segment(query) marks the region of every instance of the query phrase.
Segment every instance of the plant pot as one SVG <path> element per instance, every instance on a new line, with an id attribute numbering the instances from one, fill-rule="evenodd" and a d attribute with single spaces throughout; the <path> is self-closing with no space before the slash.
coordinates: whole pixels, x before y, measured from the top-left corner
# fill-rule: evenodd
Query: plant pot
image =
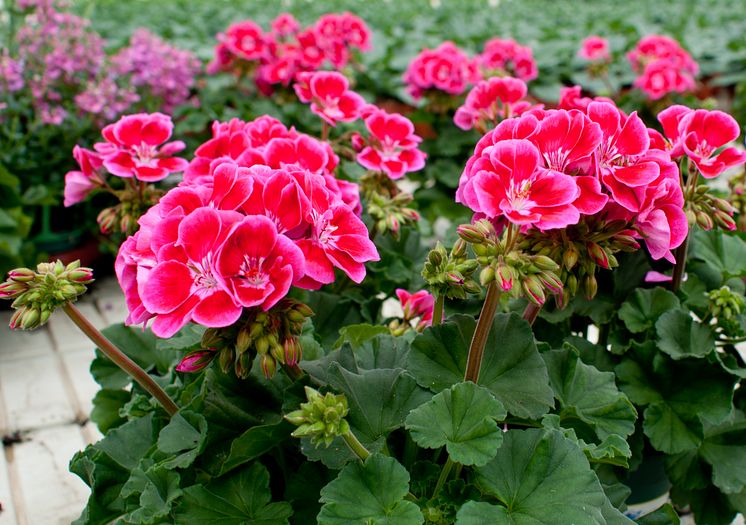
<path id="1" fill-rule="evenodd" d="M 658 455 L 644 456 L 638 469 L 631 473 L 626 483 L 632 491 L 627 501 L 627 509 L 624 514 L 630 518 L 637 518 L 655 510 L 668 501 L 671 484 L 665 472 L 663 456 Z"/>

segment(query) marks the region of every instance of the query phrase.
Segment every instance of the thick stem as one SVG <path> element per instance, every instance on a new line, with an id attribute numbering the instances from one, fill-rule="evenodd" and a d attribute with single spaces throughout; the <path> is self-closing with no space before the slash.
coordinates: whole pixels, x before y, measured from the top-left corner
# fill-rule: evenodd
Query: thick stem
<path id="1" fill-rule="evenodd" d="M 488 287 L 486 296 L 469 349 L 465 374 L 464 381 L 470 381 L 477 383 L 481 366 L 484 349 L 498 304 L 500 293 L 494 280 Z"/>
<path id="2" fill-rule="evenodd" d="M 326 121 L 322 121 L 322 129 L 321 140 L 325 142 L 327 142 L 329 137 L 330 126 L 329 125 Z"/>
<path id="3" fill-rule="evenodd" d="M 432 326 L 436 326 L 442 323 L 444 307 L 445 296 L 441 292 L 437 297 L 434 304 L 433 311 L 432 322 Z"/>
<path id="4" fill-rule="evenodd" d="M 351 431 L 347 431 L 349 432 L 341 435 L 347 445 L 352 451 L 361 461 L 365 461 L 370 455 L 370 452 L 365 447 L 356 437 Z"/>
<path id="5" fill-rule="evenodd" d="M 523 319 L 527 321 L 532 326 L 540 312 L 542 307 L 535 304 L 530 301 L 525 308 L 522 315 Z"/>
<path id="6" fill-rule="evenodd" d="M 434 499 L 438 494 L 447 480 L 450 473 L 455 463 L 449 456 L 442 469 L 434 490 L 433 495 L 431 499 Z"/>
<path id="7" fill-rule="evenodd" d="M 685 271 L 687 257 L 688 243 L 689 238 L 687 237 L 683 242 L 674 252 L 674 256 L 676 263 L 674 267 L 671 285 L 672 291 L 675 292 L 679 290 Z"/>
<path id="8" fill-rule="evenodd" d="M 89 322 L 87 318 L 71 303 L 67 303 L 62 309 L 78 327 L 108 358 L 129 375 L 141 386 L 155 398 L 172 417 L 178 412 L 179 408 L 163 389 L 138 365 L 115 346 Z"/>

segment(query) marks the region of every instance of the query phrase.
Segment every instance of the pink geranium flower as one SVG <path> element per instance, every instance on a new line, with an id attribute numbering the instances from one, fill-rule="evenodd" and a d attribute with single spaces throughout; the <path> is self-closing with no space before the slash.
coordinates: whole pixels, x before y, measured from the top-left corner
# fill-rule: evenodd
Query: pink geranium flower
<path id="1" fill-rule="evenodd" d="M 415 293 L 411 293 L 398 287 L 395 291 L 403 310 L 405 321 L 409 321 L 419 317 L 417 328 L 422 329 L 432 324 L 434 304 L 435 300 L 432 294 L 424 290 L 421 290 Z"/>
<path id="2" fill-rule="evenodd" d="M 103 166 L 114 175 L 127 178 L 135 177 L 138 181 L 155 182 L 163 179 L 171 173 L 182 171 L 189 165 L 186 160 L 170 156 L 186 148 L 182 141 L 165 142 L 172 136 L 173 124 L 170 117 L 161 113 L 146 114 L 142 113 L 122 117 L 119 121 L 104 128 L 102 134 L 106 142 L 97 143 L 93 146 L 103 159 Z"/>
<path id="3" fill-rule="evenodd" d="M 480 66 L 485 72 L 485 76 L 489 76 L 495 73 L 502 74 L 508 74 L 527 82 L 534 79 L 538 76 L 538 70 L 530 47 L 519 45 L 515 40 L 510 39 L 492 38 L 485 43 L 483 52 L 476 59 Z"/>
<path id="4" fill-rule="evenodd" d="M 332 126 L 335 126 L 337 122 L 349 122 L 359 119 L 361 109 L 367 104 L 360 95 L 349 89 L 349 82 L 345 76 L 336 72 L 310 72 L 297 74 L 297 82 L 294 86 L 295 91 L 301 101 L 311 104 L 311 111 L 319 116 Z"/>
<path id="5" fill-rule="evenodd" d="M 494 77 L 487 80 L 480 81 L 469 93 L 464 104 L 458 108 L 454 117 L 454 123 L 460 128 L 466 130 L 477 127 L 485 130 L 488 123 L 496 123 L 503 119 L 519 115 L 533 107 L 530 102 L 521 100 L 527 95 L 527 85 L 521 80 L 510 77 Z"/>
<path id="6" fill-rule="evenodd" d="M 274 223 L 267 216 L 251 215 L 245 217 L 231 228 L 217 258 L 217 273 L 221 281 L 240 305 L 244 307 L 258 306 L 266 311 L 286 295 L 292 283 L 299 280 L 304 272 L 304 260 L 302 252 L 290 239 L 278 233 Z"/>
<path id="7" fill-rule="evenodd" d="M 457 95 L 463 93 L 469 85 L 481 79 L 476 63 L 472 60 L 452 42 L 446 41 L 434 49 L 425 49 L 410 62 L 404 76 L 404 81 L 407 85 L 407 90 L 414 98 L 418 99 L 428 90 L 434 89 L 452 95 Z"/>
<path id="8" fill-rule="evenodd" d="M 300 29 L 300 24 L 291 13 L 281 13 L 272 21 L 271 26 L 273 32 L 280 36 L 288 36 L 297 33 Z"/>
<path id="9" fill-rule="evenodd" d="M 65 175 L 64 202 L 64 206 L 68 207 L 84 200 L 90 192 L 99 187 L 103 184 L 103 180 L 98 172 L 104 162 L 96 152 L 82 148 L 76 145 L 73 150 L 73 155 L 81 170 L 71 171 Z"/>
<path id="10" fill-rule="evenodd" d="M 365 119 L 366 126 L 370 133 L 369 140 L 358 144 L 360 151 L 357 156 L 357 162 L 367 169 L 385 173 L 392 179 L 399 179 L 406 173 L 420 170 L 424 167 L 426 154 L 418 149 L 419 144 L 423 139 L 414 133 L 414 126 L 410 120 L 399 114 L 390 114 L 383 110 L 375 108 Z"/>
<path id="11" fill-rule="evenodd" d="M 578 52 L 578 56 L 583 59 L 589 61 L 607 61 L 611 59 L 608 40 L 596 35 L 591 35 L 584 39 Z"/>
<path id="12" fill-rule="evenodd" d="M 699 69 L 698 65 L 686 51 L 672 38 L 660 35 L 648 35 L 640 40 L 635 48 L 626 55 L 634 71 L 639 75 L 634 84 L 641 89 L 653 100 L 659 99 L 671 92 L 685 92 L 694 89 L 695 85 L 694 78 Z"/>
<path id="13" fill-rule="evenodd" d="M 161 337 L 170 337 L 192 320 L 209 327 L 222 327 L 231 325 L 240 317 L 242 310 L 222 283 L 215 265 L 222 245 L 231 227 L 242 219 L 241 213 L 216 210 L 212 208 L 201 208 L 184 217 L 178 226 L 178 241 L 166 254 L 161 250 L 157 257 L 162 261 L 153 267 L 140 294 L 144 307 L 155 316 L 152 326 L 153 333 Z"/>
<path id="14" fill-rule="evenodd" d="M 224 36 L 224 41 L 228 49 L 234 54 L 245 60 L 252 61 L 261 59 L 267 51 L 267 43 L 266 38 L 260 26 L 249 20 L 247 20 L 230 25 Z"/>

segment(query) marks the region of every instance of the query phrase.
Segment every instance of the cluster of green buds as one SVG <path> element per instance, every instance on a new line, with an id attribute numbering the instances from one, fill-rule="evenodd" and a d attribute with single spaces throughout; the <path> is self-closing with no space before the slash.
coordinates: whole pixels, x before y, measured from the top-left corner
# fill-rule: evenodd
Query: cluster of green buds
<path id="1" fill-rule="evenodd" d="M 336 436 L 343 436 L 350 433 L 350 428 L 345 418 L 348 412 L 348 404 L 344 395 L 335 395 L 331 393 L 322 394 L 306 385 L 305 390 L 308 402 L 301 404 L 299 409 L 286 415 L 285 419 L 298 427 L 291 435 L 298 438 L 309 437 L 313 445 L 318 446 L 323 443 L 327 448 L 331 443 Z"/>
<path id="2" fill-rule="evenodd" d="M 400 192 L 392 197 L 374 191 L 370 193 L 367 210 L 370 215 L 374 220 L 376 230 L 381 233 L 390 233 L 396 240 L 398 238 L 401 226 L 415 224 L 420 218 L 419 213 L 412 208 L 406 207 L 413 201 L 413 196 L 405 192 Z"/>
<path id="3" fill-rule="evenodd" d="M 439 295 L 451 299 L 465 299 L 468 294 L 477 294 L 481 293 L 481 286 L 472 278 L 479 266 L 476 260 L 469 257 L 467 243 L 462 239 L 458 239 L 449 253 L 439 241 L 434 249 L 430 251 L 422 272 L 422 276 L 435 296 Z"/>
<path id="4" fill-rule="evenodd" d="M 97 216 L 100 232 L 105 235 L 120 233 L 126 236 L 132 235 L 137 231 L 139 218 L 151 207 L 157 203 L 163 194 L 162 190 L 155 188 L 151 183 L 137 190 L 130 188 L 114 192 L 121 202 L 117 205 L 103 209 Z"/>
<path id="5" fill-rule="evenodd" d="M 313 311 L 306 305 L 293 299 L 285 298 L 267 312 L 257 308 L 247 309 L 238 322 L 228 327 L 220 328 L 209 328 L 204 332 L 201 343 L 202 348 L 185 356 L 178 368 L 180 371 L 195 372 L 207 366 L 213 359 L 217 358 L 221 369 L 226 373 L 233 370 L 238 378 L 245 378 L 249 376 L 254 359 L 258 356 L 262 372 L 268 378 L 273 377 L 279 365 L 295 366 L 302 358 L 302 347 L 299 339 L 306 319 L 313 315 Z"/>
<path id="6" fill-rule="evenodd" d="M 619 265 L 615 254 L 621 251 L 630 252 L 639 249 L 640 245 L 633 236 L 634 231 L 627 229 L 626 222 L 618 221 L 606 223 L 590 217 L 585 217 L 580 223 L 559 231 L 531 232 L 519 243 L 522 249 L 534 254 L 548 257 L 551 261 L 557 261 L 559 266 L 555 274 L 564 285 L 563 293 L 555 296 L 559 308 L 564 307 L 570 299 L 579 293 L 590 300 L 597 294 L 598 284 L 596 273 L 598 269 L 613 269 Z"/>
<path id="7" fill-rule="evenodd" d="M 462 240 L 470 243 L 477 257 L 476 260 L 482 268 L 479 277 L 481 284 L 486 286 L 494 282 L 505 292 L 515 297 L 525 296 L 531 302 L 540 306 L 544 304 L 548 293 L 561 295 L 563 288 L 562 282 L 556 273 L 560 267 L 554 260 L 543 254 L 531 254 L 510 243 L 507 238 L 507 233 L 500 238 L 489 220 L 483 219 L 471 224 L 458 226 L 458 233 Z"/>
<path id="8" fill-rule="evenodd" d="M 744 172 L 732 178 L 729 181 L 730 194 L 728 200 L 733 206 L 738 216 L 737 223 L 737 229 L 740 231 L 746 231 L 746 172 Z"/>
<path id="9" fill-rule="evenodd" d="M 690 226 L 697 225 L 704 230 L 710 230 L 716 226 L 725 230 L 736 230 L 736 222 L 733 216 L 736 209 L 729 201 L 715 196 L 709 193 L 710 188 L 706 185 L 698 185 L 687 197 L 685 209 L 688 220 Z"/>
<path id="10" fill-rule="evenodd" d="M 723 286 L 718 289 L 713 290 L 707 293 L 708 301 L 708 311 L 709 317 L 716 319 L 717 325 L 721 330 L 723 334 L 729 337 L 738 337 L 744 335 L 744 328 L 741 323 L 741 316 L 746 306 L 743 295 L 733 291 L 729 286 Z"/>
<path id="11" fill-rule="evenodd" d="M 12 307 L 16 310 L 10 320 L 10 328 L 29 330 L 34 329 L 46 323 L 54 310 L 59 307 L 74 301 L 87 290 L 86 285 L 93 281 L 93 271 L 89 268 L 79 266 L 81 261 L 76 261 L 66 265 L 59 260 L 53 263 L 40 263 L 35 271 L 28 268 L 20 268 L 10 271 L 7 280 L 0 285 L 0 299 L 13 299 Z"/>

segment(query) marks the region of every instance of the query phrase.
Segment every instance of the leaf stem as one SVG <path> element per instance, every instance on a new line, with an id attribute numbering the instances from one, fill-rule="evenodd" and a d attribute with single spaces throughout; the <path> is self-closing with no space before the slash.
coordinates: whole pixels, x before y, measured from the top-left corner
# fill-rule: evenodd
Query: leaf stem
<path id="1" fill-rule="evenodd" d="M 443 316 L 445 297 L 443 293 L 438 294 L 433 307 L 432 326 L 436 326 L 441 324 Z"/>
<path id="2" fill-rule="evenodd" d="M 345 442 L 352 451 L 361 461 L 365 461 L 371 454 L 367 449 L 356 437 L 350 429 L 346 433 L 341 436 Z"/>
<path id="3" fill-rule="evenodd" d="M 455 463 L 449 456 L 441 471 L 440 475 L 438 479 L 431 499 L 434 499 L 438 494 L 447 480 L 450 473 Z"/>
<path id="4" fill-rule="evenodd" d="M 674 257 L 676 261 L 673 272 L 671 286 L 672 290 L 674 293 L 679 290 L 685 271 L 688 247 L 689 235 L 683 242 L 674 252 Z"/>
<path id="5" fill-rule="evenodd" d="M 465 374 L 464 381 L 470 381 L 477 383 L 481 366 L 484 350 L 499 300 L 500 293 L 494 280 L 488 287 L 485 299 L 469 349 Z"/>
<path id="6" fill-rule="evenodd" d="M 522 315 L 522 318 L 527 321 L 531 325 L 533 325 L 542 307 L 535 304 L 530 301 L 526 306 Z"/>
<path id="7" fill-rule="evenodd" d="M 61 308 L 76 325 L 108 358 L 129 375 L 143 388 L 153 396 L 160 403 L 171 417 L 178 412 L 179 408 L 164 390 L 155 382 L 153 378 L 136 363 L 115 346 L 98 330 L 88 320 L 72 303 L 67 303 Z"/>

